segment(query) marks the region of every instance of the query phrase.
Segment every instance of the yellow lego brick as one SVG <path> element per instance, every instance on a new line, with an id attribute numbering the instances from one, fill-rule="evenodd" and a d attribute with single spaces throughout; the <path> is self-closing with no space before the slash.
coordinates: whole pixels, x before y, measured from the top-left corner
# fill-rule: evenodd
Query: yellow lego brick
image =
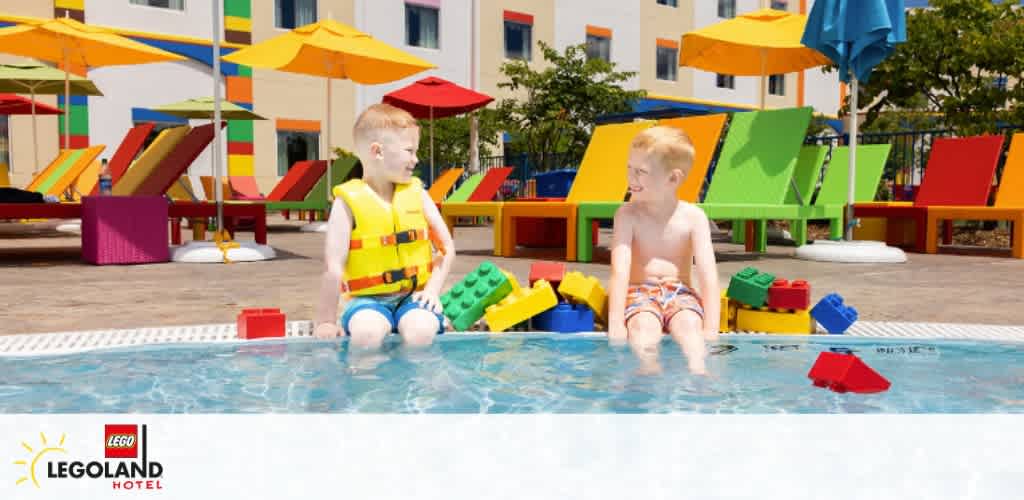
<path id="1" fill-rule="evenodd" d="M 769 333 L 794 334 L 814 334 L 815 324 L 808 310 L 774 310 L 767 308 L 754 309 L 747 307 L 737 309 L 736 318 L 736 329 L 740 331 L 749 331 Z"/>
<path id="2" fill-rule="evenodd" d="M 590 276 L 585 277 L 581 272 L 573 271 L 565 274 L 558 289 L 559 293 L 569 301 L 585 304 L 593 310 L 598 321 L 603 324 L 607 324 L 607 296 L 604 288 L 596 277 Z"/>
<path id="3" fill-rule="evenodd" d="M 491 330 L 496 332 L 503 331 L 557 305 L 557 297 L 551 285 L 546 280 L 537 280 L 531 288 L 520 289 L 512 292 L 498 303 L 487 308 L 485 313 L 484 318 Z"/>
<path id="4" fill-rule="evenodd" d="M 736 321 L 737 309 L 737 302 L 729 299 L 726 290 L 722 290 L 721 296 L 720 317 L 720 322 L 719 333 L 726 333 L 732 331 Z"/>
<path id="5" fill-rule="evenodd" d="M 514 274 L 508 271 L 499 268 L 506 277 L 512 287 L 512 291 L 513 293 L 520 290 L 520 286 Z"/>

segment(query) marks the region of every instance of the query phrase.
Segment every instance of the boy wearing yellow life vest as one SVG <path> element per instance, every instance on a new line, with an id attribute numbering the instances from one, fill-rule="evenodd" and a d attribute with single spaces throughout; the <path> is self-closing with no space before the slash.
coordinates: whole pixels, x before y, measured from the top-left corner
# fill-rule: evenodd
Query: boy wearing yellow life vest
<path id="1" fill-rule="evenodd" d="M 439 295 L 455 255 L 452 238 L 436 206 L 413 173 L 417 163 L 419 128 L 414 118 L 405 111 L 387 104 L 374 104 L 364 111 L 355 122 L 354 131 L 356 153 L 362 165 L 363 176 L 333 187 L 334 200 L 329 219 L 325 245 L 326 270 L 323 276 L 314 334 L 319 338 L 334 338 L 343 331 L 351 336 L 352 346 L 372 349 L 380 346 L 387 334 L 397 331 L 407 345 L 426 346 L 445 328 Z M 338 315 L 339 295 L 343 291 L 349 298 L 339 321 Z M 432 243 L 442 255 L 435 260 Z"/>

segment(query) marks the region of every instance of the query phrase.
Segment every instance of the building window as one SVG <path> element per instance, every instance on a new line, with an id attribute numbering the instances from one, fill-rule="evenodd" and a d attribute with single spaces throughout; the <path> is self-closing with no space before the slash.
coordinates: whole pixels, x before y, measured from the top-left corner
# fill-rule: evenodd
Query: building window
<path id="1" fill-rule="evenodd" d="M 783 96 L 785 95 L 785 74 L 778 74 L 776 75 L 770 75 L 768 82 L 768 92 L 770 95 Z"/>
<path id="2" fill-rule="evenodd" d="M 1007 90 L 1008 78 L 1005 74 L 994 78 L 992 82 L 992 86 L 998 90 L 1003 91 Z"/>
<path id="3" fill-rule="evenodd" d="M 772 9 L 785 11 L 788 10 L 788 0 L 772 0 L 771 5 Z"/>
<path id="4" fill-rule="evenodd" d="M 184 10 L 184 0 L 130 0 L 130 4 L 178 10 Z"/>
<path id="5" fill-rule="evenodd" d="M 677 7 L 677 0 L 657 0 L 657 4 L 664 5 L 672 7 Z"/>
<path id="6" fill-rule="evenodd" d="M 275 27 L 285 29 L 291 29 L 313 23 L 317 21 L 317 9 L 316 0 L 275 0 Z"/>
<path id="7" fill-rule="evenodd" d="M 678 49 L 674 47 L 670 47 L 659 44 L 656 50 L 656 76 L 658 80 L 677 81 Z"/>
<path id="8" fill-rule="evenodd" d="M 436 49 L 439 48 L 438 36 L 439 30 L 439 9 L 417 5 L 407 4 L 405 5 L 406 31 L 406 44 L 411 46 Z"/>
<path id="9" fill-rule="evenodd" d="M 716 74 L 716 87 L 719 88 L 731 89 L 735 89 L 735 77 L 732 75 L 728 75 Z"/>
<path id="10" fill-rule="evenodd" d="M 718 8 L 717 13 L 719 18 L 731 18 L 735 17 L 736 13 L 736 0 L 718 0 Z"/>
<path id="11" fill-rule="evenodd" d="M 296 162 L 318 159 L 319 145 L 319 132 L 277 130 L 277 145 L 278 159 L 277 172 L 279 177 L 283 177 Z"/>
<path id="12" fill-rule="evenodd" d="M 533 18 L 531 15 L 518 13 L 509 11 L 504 11 L 504 20 L 505 57 L 509 59 L 520 59 L 528 61 L 532 59 L 532 30 Z"/>
<path id="13" fill-rule="evenodd" d="M 589 25 L 586 28 L 586 51 L 587 59 L 601 59 L 607 62 L 611 61 L 610 53 L 611 49 L 611 30 Z"/>

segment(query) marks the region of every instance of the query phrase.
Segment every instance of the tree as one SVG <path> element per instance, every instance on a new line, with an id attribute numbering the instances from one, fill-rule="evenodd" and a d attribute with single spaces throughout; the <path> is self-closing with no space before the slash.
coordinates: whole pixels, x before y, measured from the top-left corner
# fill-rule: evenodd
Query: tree
<path id="1" fill-rule="evenodd" d="M 552 167 L 544 158 L 547 153 L 567 154 L 571 161 L 578 161 L 586 149 L 595 120 L 600 115 L 630 111 L 633 102 L 645 96 L 645 91 L 629 91 L 622 88 L 621 84 L 633 77 L 636 73 L 616 71 L 615 64 L 597 58 L 587 59 L 584 45 L 569 46 L 561 53 L 541 41 L 540 45 L 544 60 L 549 63 L 545 69 L 535 70 L 525 61 L 517 60 L 503 64 L 501 70 L 507 80 L 498 84 L 499 88 L 506 89 L 518 96 L 501 100 L 497 107 L 498 122 L 510 134 L 513 148 L 529 154 L 533 164 L 544 170 Z"/>
<path id="2" fill-rule="evenodd" d="M 451 165 L 468 165 L 469 153 L 469 115 L 462 115 L 434 120 L 434 153 L 435 165 L 439 167 Z M 478 124 L 479 150 L 479 156 L 490 156 L 494 154 L 498 145 L 500 128 L 497 122 L 495 110 L 485 109 L 477 110 Z M 427 120 L 419 120 L 420 131 L 420 142 L 417 154 L 421 164 L 429 165 L 430 159 L 430 132 L 431 122 Z"/>
<path id="3" fill-rule="evenodd" d="M 964 134 L 996 131 L 999 125 L 1009 124 L 1024 125 L 1024 81 L 1020 78 L 1024 70 L 1024 59 L 1019 56 L 1024 43 L 1024 10 L 1014 6 L 1015 2 L 994 3 L 989 0 L 931 0 L 929 9 L 914 9 L 907 13 L 907 42 L 898 46 L 892 55 L 876 67 L 869 81 L 861 85 L 860 103 L 870 103 L 866 118 L 865 129 L 873 129 L 872 124 L 884 113 L 896 109 L 909 110 L 920 119 L 927 119 L 930 113 L 936 113 L 942 124 Z M 848 101 L 842 110 L 848 113 Z"/>

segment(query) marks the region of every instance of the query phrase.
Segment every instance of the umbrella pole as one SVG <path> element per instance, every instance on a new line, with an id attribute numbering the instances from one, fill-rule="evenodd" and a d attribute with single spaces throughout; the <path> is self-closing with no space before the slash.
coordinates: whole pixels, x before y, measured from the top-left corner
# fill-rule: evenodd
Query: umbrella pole
<path id="1" fill-rule="evenodd" d="M 761 110 L 766 110 L 766 94 L 767 86 L 766 65 L 766 52 L 763 48 L 761 51 L 761 67 L 760 90 L 760 106 Z"/>
<path id="2" fill-rule="evenodd" d="M 67 48 L 63 48 L 63 52 L 64 74 L 65 78 L 64 82 L 65 96 L 64 123 L 65 141 L 64 145 L 65 149 L 70 149 L 70 128 L 71 110 L 70 95 L 69 72 Z"/>
<path id="3" fill-rule="evenodd" d="M 32 122 L 33 147 L 34 155 L 34 165 L 32 171 L 33 178 L 35 176 L 38 170 L 39 163 L 38 156 L 37 133 L 37 123 L 34 88 L 34 87 L 30 89 L 31 102 Z"/>
<path id="4" fill-rule="evenodd" d="M 434 128 L 433 105 L 430 108 L 430 152 L 431 156 L 430 169 L 430 181 L 432 185 L 434 178 Z"/>
<path id="5" fill-rule="evenodd" d="M 848 143 L 849 151 L 848 184 L 848 193 L 846 211 L 844 237 L 846 241 L 852 241 L 853 221 L 853 207 L 855 200 L 856 166 L 856 149 L 858 141 L 858 104 L 859 84 L 856 75 L 851 75 L 851 82 L 850 107 L 850 135 Z"/>
<path id="6" fill-rule="evenodd" d="M 220 170 L 220 139 L 221 117 L 220 92 L 220 39 L 219 1 L 212 2 L 213 10 L 213 25 L 212 48 L 213 56 L 212 73 L 214 85 L 213 92 L 214 106 L 213 122 L 213 168 L 214 184 L 217 218 L 217 234 L 223 234 L 224 227 L 223 210 L 223 198 Z"/>
<path id="7" fill-rule="evenodd" d="M 331 78 L 329 75 L 326 80 L 327 89 L 326 90 L 327 97 L 326 120 L 325 135 L 324 140 L 326 152 L 327 167 L 326 172 L 326 186 L 328 209 L 329 210 L 332 199 L 333 184 L 331 150 L 330 146 L 331 130 L 331 121 L 332 85 Z"/>

